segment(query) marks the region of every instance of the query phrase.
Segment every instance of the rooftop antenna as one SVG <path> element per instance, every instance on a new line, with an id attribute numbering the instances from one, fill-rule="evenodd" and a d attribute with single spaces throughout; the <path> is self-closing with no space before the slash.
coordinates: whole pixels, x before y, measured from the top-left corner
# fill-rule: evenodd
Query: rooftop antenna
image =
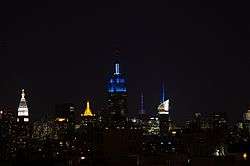
<path id="1" fill-rule="evenodd" d="M 141 92 L 140 101 L 140 114 L 145 114 L 144 107 L 144 97 L 143 92 Z"/>

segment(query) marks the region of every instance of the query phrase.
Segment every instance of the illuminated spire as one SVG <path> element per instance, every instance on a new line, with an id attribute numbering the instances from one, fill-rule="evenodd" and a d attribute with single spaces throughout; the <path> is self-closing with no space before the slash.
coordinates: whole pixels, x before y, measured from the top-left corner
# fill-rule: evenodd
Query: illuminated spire
<path id="1" fill-rule="evenodd" d="M 118 75 L 120 74 L 120 67 L 119 63 L 115 63 L 115 73 L 113 74 Z"/>
<path id="2" fill-rule="evenodd" d="M 18 111 L 18 117 L 25 117 L 24 120 L 24 121 L 28 122 L 29 121 L 28 117 L 29 115 L 28 111 L 29 113 L 25 97 L 25 93 L 23 88 L 22 90 L 21 99 L 19 104 Z M 17 121 L 19 121 L 19 118 L 17 118 Z"/>
<path id="3" fill-rule="evenodd" d="M 165 91 L 164 82 L 162 85 L 161 99 L 161 103 L 163 103 L 165 100 Z"/>
<path id="4" fill-rule="evenodd" d="M 92 111 L 91 112 L 89 101 L 87 101 L 87 105 L 85 110 L 83 115 L 82 113 L 81 116 L 93 116 Z"/>
<path id="5" fill-rule="evenodd" d="M 116 61 L 115 59 L 115 66 L 114 75 L 119 75 L 120 73 L 120 68 L 119 59 L 120 53 L 119 49 L 116 49 L 114 53 Z"/>
<path id="6" fill-rule="evenodd" d="M 140 110 L 140 114 L 145 114 L 144 107 L 144 98 L 143 93 L 141 93 L 141 97 L 140 106 L 141 107 Z"/>

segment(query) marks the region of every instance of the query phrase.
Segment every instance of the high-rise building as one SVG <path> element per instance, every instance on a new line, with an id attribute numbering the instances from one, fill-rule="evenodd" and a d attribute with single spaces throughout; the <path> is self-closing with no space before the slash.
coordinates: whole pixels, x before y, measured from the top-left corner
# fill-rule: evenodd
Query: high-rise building
<path id="1" fill-rule="evenodd" d="M 15 127 L 16 132 L 16 139 L 15 143 L 18 148 L 23 148 L 27 147 L 27 142 L 30 137 L 30 133 L 31 133 L 30 129 L 29 116 L 29 112 L 28 107 L 26 102 L 24 89 L 22 89 L 21 99 L 19 104 L 18 111 L 17 119 L 17 123 Z"/>
<path id="2" fill-rule="evenodd" d="M 250 107 L 248 107 L 248 111 L 244 113 L 243 112 L 243 117 L 244 121 L 250 121 Z"/>
<path id="3" fill-rule="evenodd" d="M 161 102 L 159 106 L 158 107 L 158 113 L 160 125 L 160 130 L 161 136 L 163 133 L 163 135 L 167 134 L 168 130 L 169 132 L 170 127 L 170 123 L 169 108 L 169 99 L 166 100 L 165 97 L 165 89 L 163 84 L 161 95 Z"/>
<path id="4" fill-rule="evenodd" d="M 21 99 L 19 105 L 18 109 L 18 113 L 17 122 L 29 122 L 29 112 L 26 101 L 25 96 L 24 89 L 22 89 Z"/>
<path id="5" fill-rule="evenodd" d="M 248 107 L 248 111 L 244 113 L 243 114 L 244 125 L 245 127 L 248 131 L 250 134 L 250 107 Z"/>
<path id="6" fill-rule="evenodd" d="M 107 99 L 105 109 L 103 113 L 105 117 L 106 116 L 110 117 L 114 120 L 119 120 L 123 119 L 127 116 L 128 116 L 127 94 L 126 82 L 124 77 L 122 73 L 120 73 L 120 65 L 117 61 L 115 64 L 115 67 L 114 72 L 112 75 L 109 80 L 107 90 Z"/>
<path id="7" fill-rule="evenodd" d="M 75 120 L 75 108 L 74 104 L 69 103 L 65 103 L 63 104 L 57 104 L 55 107 L 56 119 L 54 119 L 58 122 L 74 122 Z"/>

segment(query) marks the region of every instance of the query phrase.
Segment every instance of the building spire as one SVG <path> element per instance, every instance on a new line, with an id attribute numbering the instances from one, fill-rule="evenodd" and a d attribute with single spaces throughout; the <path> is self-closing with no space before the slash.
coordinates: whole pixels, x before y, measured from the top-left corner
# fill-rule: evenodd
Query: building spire
<path id="1" fill-rule="evenodd" d="M 119 75 L 120 73 L 120 66 L 119 59 L 120 53 L 119 49 L 116 49 L 114 53 L 115 61 L 115 68 L 114 73 L 115 75 Z"/>
<path id="2" fill-rule="evenodd" d="M 85 110 L 83 115 L 81 113 L 81 116 L 89 116 L 93 116 L 92 111 L 91 112 L 89 101 L 87 101 L 86 109 Z"/>
<path id="3" fill-rule="evenodd" d="M 120 74 L 120 65 L 117 61 L 115 64 L 115 73 L 113 74 L 118 75 Z"/>
<path id="4" fill-rule="evenodd" d="M 143 93 L 142 91 L 140 98 L 140 114 L 145 114 L 144 107 L 144 98 Z"/>
<path id="5" fill-rule="evenodd" d="M 22 89 L 22 95 L 21 93 L 22 99 L 26 100 L 25 99 L 25 96 L 24 89 Z"/>
<path id="6" fill-rule="evenodd" d="M 165 100 L 165 87 L 163 82 L 162 84 L 161 97 L 161 102 L 162 104 Z"/>

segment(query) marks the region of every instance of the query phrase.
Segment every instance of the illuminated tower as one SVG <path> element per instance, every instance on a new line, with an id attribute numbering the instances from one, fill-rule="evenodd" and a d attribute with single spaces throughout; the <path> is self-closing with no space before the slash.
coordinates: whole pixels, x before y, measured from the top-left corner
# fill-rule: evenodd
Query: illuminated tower
<path id="1" fill-rule="evenodd" d="M 119 62 L 116 62 L 114 66 L 114 72 L 110 78 L 108 83 L 107 92 L 108 97 L 104 114 L 109 116 L 113 118 L 113 120 L 119 120 L 123 119 L 128 115 L 127 96 L 127 91 L 125 79 L 121 73 L 120 70 L 120 66 Z"/>
<path id="2" fill-rule="evenodd" d="M 167 134 L 170 129 L 170 124 L 169 107 L 169 99 L 166 100 L 165 97 L 165 88 L 163 84 L 162 88 L 161 97 L 161 102 L 159 106 L 158 107 L 158 113 L 160 124 L 160 134 L 163 136 Z"/>
<path id="3" fill-rule="evenodd" d="M 95 116 L 92 114 L 92 110 L 91 112 L 89 101 L 87 101 L 87 105 L 85 110 L 83 114 L 80 115 L 82 116 Z"/>
<path id="4" fill-rule="evenodd" d="M 18 113 L 17 122 L 29 122 L 29 113 L 25 97 L 24 89 L 22 89 L 21 99 L 19 105 L 18 109 Z"/>
<path id="5" fill-rule="evenodd" d="M 160 105 L 158 107 L 158 114 L 162 115 L 161 114 L 169 115 L 169 103 L 169 99 L 165 100 L 165 89 L 163 84 L 162 88 L 161 97 Z M 171 118 L 169 116 L 167 117 Z"/>
<path id="6" fill-rule="evenodd" d="M 18 147 L 22 147 L 26 146 L 26 142 L 30 135 L 30 129 L 29 116 L 29 112 L 26 101 L 25 97 L 25 93 L 23 88 L 22 90 L 21 99 L 19 104 L 18 111 L 17 119 L 17 123 L 15 131 L 16 137 L 16 143 Z"/>

